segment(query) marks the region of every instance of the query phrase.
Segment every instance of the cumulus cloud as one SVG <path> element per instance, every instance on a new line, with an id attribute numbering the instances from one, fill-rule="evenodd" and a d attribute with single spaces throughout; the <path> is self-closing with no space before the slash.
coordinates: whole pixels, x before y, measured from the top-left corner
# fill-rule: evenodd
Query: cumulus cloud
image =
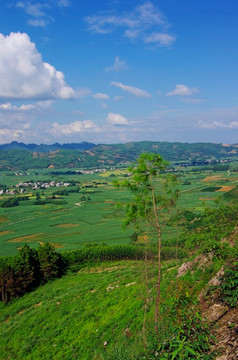
<path id="1" fill-rule="evenodd" d="M 177 84 L 174 90 L 170 92 L 167 93 L 167 96 L 190 96 L 194 95 L 194 94 L 199 92 L 200 91 L 196 88 L 189 88 L 188 86 L 181 84 Z"/>
<path id="2" fill-rule="evenodd" d="M 12 105 L 12 104 L 8 102 L 9 103 L 6 103 L 0 104 L 0 108 L 1 110 L 16 111 L 20 110 L 21 112 L 21 110 L 26 111 L 31 110 L 36 108 L 36 105 L 30 104 L 23 104 L 19 106 Z"/>
<path id="3" fill-rule="evenodd" d="M 76 92 L 66 84 L 63 73 L 57 70 L 50 64 L 43 62 L 41 55 L 36 48 L 34 43 L 31 42 L 29 37 L 26 33 L 12 33 L 8 36 L 0 35 L 0 99 L 16 99 L 20 100 L 27 99 L 68 99 L 76 97 Z"/>
<path id="4" fill-rule="evenodd" d="M 101 93 L 97 93 L 93 95 L 93 99 L 94 98 L 98 100 L 104 100 L 109 99 L 109 96 L 107 94 Z"/>
<path id="5" fill-rule="evenodd" d="M 112 125 L 128 125 L 128 120 L 126 118 L 119 114 L 109 113 L 107 117 L 107 122 Z"/>
<path id="6" fill-rule="evenodd" d="M 56 122 L 53 123 L 50 132 L 54 135 L 58 136 L 63 135 L 71 135 L 79 133 L 88 132 L 88 131 L 97 132 L 99 131 L 99 127 L 93 122 L 89 120 L 84 120 L 86 121 L 78 121 L 72 122 L 68 124 L 60 124 Z"/>
<path id="7" fill-rule="evenodd" d="M 121 30 L 124 37 L 128 38 L 131 42 L 138 41 L 146 43 L 152 43 L 155 45 L 167 46 L 176 40 L 174 36 L 167 34 L 167 31 L 169 24 L 166 18 L 158 8 L 153 5 L 149 0 L 143 4 L 136 7 L 130 12 L 124 12 L 123 14 L 111 13 L 101 13 L 97 15 L 90 16 L 85 19 L 88 24 L 89 30 L 93 33 L 102 34 L 106 34 Z"/>
<path id="8" fill-rule="evenodd" d="M 151 95 L 145 91 L 135 87 L 123 84 L 119 82 L 115 82 L 113 81 L 109 84 L 115 86 L 121 89 L 134 95 L 138 97 L 147 98 L 151 97 Z"/>
<path id="9" fill-rule="evenodd" d="M 118 72 L 123 70 L 127 70 L 128 68 L 128 67 L 124 61 L 119 59 L 119 58 L 117 55 L 115 58 L 114 65 L 105 69 L 105 71 L 113 71 Z"/>

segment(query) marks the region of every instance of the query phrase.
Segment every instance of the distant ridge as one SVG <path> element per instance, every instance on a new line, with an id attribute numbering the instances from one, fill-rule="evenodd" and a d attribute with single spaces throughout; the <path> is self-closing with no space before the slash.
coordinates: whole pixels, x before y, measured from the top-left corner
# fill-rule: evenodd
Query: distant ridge
<path id="1" fill-rule="evenodd" d="M 88 150 L 95 146 L 95 144 L 87 142 L 75 143 L 69 143 L 63 144 L 55 143 L 51 145 L 43 144 L 38 145 L 33 143 L 29 144 L 26 144 L 21 142 L 13 141 L 13 142 L 0 145 L 0 150 L 22 149 L 23 149 L 36 152 L 41 152 L 43 153 L 52 151 L 60 149 L 79 150 Z"/>
<path id="2" fill-rule="evenodd" d="M 88 167 L 98 168 L 116 166 L 127 166 L 134 162 L 142 152 L 158 153 L 166 160 L 178 163 L 190 163 L 209 164 L 217 160 L 226 159 L 226 162 L 238 156 L 238 146 L 219 143 L 190 143 L 151 141 L 130 142 L 121 144 L 100 144 L 96 145 L 88 142 L 59 144 L 55 143 L 51 145 L 41 144 L 25 144 L 21 142 L 14 141 L 9 144 L 0 145 L 0 170 L 15 170 L 53 168 L 57 169 L 64 168 L 90 168 Z"/>

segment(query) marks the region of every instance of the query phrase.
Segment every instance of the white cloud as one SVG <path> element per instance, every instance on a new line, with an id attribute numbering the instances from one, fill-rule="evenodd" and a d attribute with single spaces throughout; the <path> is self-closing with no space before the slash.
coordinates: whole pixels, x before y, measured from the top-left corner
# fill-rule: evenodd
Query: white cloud
<path id="1" fill-rule="evenodd" d="M 75 98 L 76 94 L 74 90 L 66 84 L 63 73 L 57 70 L 51 65 L 42 61 L 41 55 L 36 48 L 34 43 L 31 42 L 27 34 L 23 33 L 12 33 L 8 36 L 0 35 L 0 99 L 66 99 Z"/>
<path id="2" fill-rule="evenodd" d="M 200 120 L 199 120 L 195 127 L 199 128 L 210 129 L 238 129 L 238 121 L 234 121 L 227 123 L 221 122 L 223 121 L 217 121 L 207 122 Z"/>
<path id="3" fill-rule="evenodd" d="M 148 36 L 145 40 L 145 43 L 152 44 L 156 44 L 162 46 L 168 46 L 172 44 L 176 39 L 174 36 L 164 33 L 152 33 L 152 34 Z"/>
<path id="4" fill-rule="evenodd" d="M 87 88 L 77 88 L 77 90 L 75 92 L 76 96 L 79 97 L 85 97 L 91 94 L 91 90 Z"/>
<path id="5" fill-rule="evenodd" d="M 74 110 L 73 109 L 72 114 L 80 116 L 84 114 L 84 112 L 80 110 Z"/>
<path id="6" fill-rule="evenodd" d="M 165 94 L 168 96 L 177 96 L 175 95 L 182 96 L 192 96 L 194 94 L 199 92 L 200 91 L 196 88 L 189 88 L 188 86 L 180 84 L 177 84 L 174 90 Z"/>
<path id="7" fill-rule="evenodd" d="M 30 104 L 22 104 L 22 105 L 18 107 L 8 102 L 9 103 L 6 103 L 0 104 L 0 108 L 1 110 L 16 111 L 20 110 L 21 112 L 21 110 L 26 111 L 31 110 L 36 108 L 36 105 Z"/>
<path id="8" fill-rule="evenodd" d="M 100 100 L 104 100 L 109 99 L 109 96 L 107 94 L 101 93 L 97 93 L 93 95 L 93 98 Z"/>
<path id="9" fill-rule="evenodd" d="M 54 21 L 54 18 L 52 16 L 48 15 L 48 11 L 50 10 L 54 10 L 54 8 L 62 8 L 70 6 L 70 1 L 68 0 L 50 0 L 43 2 L 34 2 L 26 0 L 24 1 L 20 1 L 16 3 L 15 7 L 23 10 L 30 17 L 27 22 L 29 26 L 30 25 L 37 27 L 46 27 L 46 25 L 50 22 Z"/>
<path id="10" fill-rule="evenodd" d="M 68 124 L 62 124 L 62 125 L 56 122 L 53 123 L 50 132 L 54 135 L 58 136 L 63 135 L 72 135 L 77 133 L 81 133 L 90 131 L 93 132 L 97 132 L 100 130 L 98 126 L 93 122 L 89 120 L 84 120 L 86 121 L 78 121 L 72 122 Z"/>
<path id="11" fill-rule="evenodd" d="M 71 5 L 69 4 L 71 4 L 69 0 L 58 0 L 57 3 L 59 7 L 67 7 Z"/>
<path id="12" fill-rule="evenodd" d="M 144 98 L 150 98 L 151 96 L 150 94 L 145 91 L 135 87 L 123 84 L 119 82 L 115 82 L 113 80 L 110 84 L 119 88 L 136 96 Z"/>
<path id="13" fill-rule="evenodd" d="M 46 20 L 40 19 L 30 19 L 27 21 L 28 25 L 31 25 L 35 27 L 41 27 L 45 28 L 48 22 Z"/>
<path id="14" fill-rule="evenodd" d="M 18 107 L 15 106 L 12 106 L 12 104 L 8 102 L 9 103 L 0 104 L 0 109 L 7 110 L 14 110 Z"/>
<path id="15" fill-rule="evenodd" d="M 123 70 L 127 70 L 128 68 L 126 64 L 122 59 L 121 61 L 117 55 L 115 58 L 114 65 L 105 69 L 105 71 L 113 71 L 118 72 Z"/>
<path id="16" fill-rule="evenodd" d="M 201 99 L 189 98 L 188 98 L 181 99 L 184 101 L 182 102 L 195 104 L 198 103 L 202 103 L 208 101 L 205 99 Z"/>
<path id="17" fill-rule="evenodd" d="M 102 102 L 101 103 L 102 108 L 107 108 L 110 107 L 106 104 Z"/>
<path id="18" fill-rule="evenodd" d="M 27 111 L 32 110 L 36 108 L 36 106 L 32 104 L 22 104 L 19 108 L 19 110 Z"/>
<path id="19" fill-rule="evenodd" d="M 89 26 L 89 29 L 92 33 L 103 34 L 111 33 L 117 30 L 122 29 L 124 37 L 128 38 L 131 42 L 138 41 L 149 43 L 158 44 L 162 46 L 167 46 L 175 41 L 175 37 L 166 33 L 169 26 L 168 22 L 166 18 L 157 7 L 155 7 L 149 0 L 143 4 L 136 7 L 133 11 L 120 14 L 113 13 L 108 14 L 108 13 L 90 16 L 85 19 Z"/>
<path id="20" fill-rule="evenodd" d="M 41 17 L 45 15 L 45 11 L 42 9 L 49 7 L 49 4 L 43 3 L 45 4 L 39 3 L 33 3 L 26 1 L 21 1 L 16 4 L 17 9 L 18 8 L 22 8 L 27 14 L 32 16 L 35 17 Z"/>
<path id="21" fill-rule="evenodd" d="M 124 98 L 122 97 L 124 96 L 115 96 L 114 99 L 114 101 L 118 101 Z"/>
<path id="22" fill-rule="evenodd" d="M 109 113 L 107 117 L 107 122 L 112 125 L 128 125 L 128 120 L 126 118 L 119 114 Z"/>
<path id="23" fill-rule="evenodd" d="M 5 128 L 1 128 L 3 129 L 0 129 L 0 142 L 2 143 L 6 143 L 6 141 L 11 141 L 18 140 L 20 136 L 22 136 L 24 133 L 24 131 L 19 129 L 13 129 L 15 130 Z"/>

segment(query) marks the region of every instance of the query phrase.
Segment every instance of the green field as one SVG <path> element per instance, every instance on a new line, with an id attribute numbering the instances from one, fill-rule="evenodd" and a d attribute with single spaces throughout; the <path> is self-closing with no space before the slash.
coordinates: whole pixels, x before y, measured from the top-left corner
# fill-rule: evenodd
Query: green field
<path id="1" fill-rule="evenodd" d="M 1 183 L 8 186 L 29 180 L 38 181 L 39 179 L 43 181 L 51 180 L 60 181 L 74 180 L 80 187 L 80 191 L 71 193 L 67 196 L 58 196 L 49 203 L 42 205 L 34 205 L 37 191 L 43 200 L 64 187 L 52 187 L 48 189 L 30 190 L 25 195 L 30 195 L 29 200 L 20 202 L 19 206 L 8 208 L 0 208 L 0 256 L 15 254 L 18 248 L 22 247 L 25 242 L 34 247 L 41 243 L 49 241 L 60 251 L 75 249 L 90 244 L 125 244 L 130 242 L 130 236 L 133 232 L 133 229 L 122 230 L 122 226 L 125 215 L 123 208 L 117 207 L 121 203 L 125 203 L 131 199 L 131 195 L 126 189 L 118 189 L 113 186 L 113 180 L 121 180 L 124 172 L 120 170 L 101 174 L 75 175 L 66 175 L 62 170 L 60 175 L 52 175 L 49 170 L 29 171 L 29 175 L 17 176 L 13 173 L 1 173 Z M 180 195 L 177 208 L 201 213 L 207 206 L 215 206 L 219 198 L 238 183 L 238 173 L 217 172 L 213 173 L 209 171 L 198 172 L 197 169 L 187 169 L 179 174 L 179 181 Z M 165 239 L 177 235 L 168 228 L 163 235 Z M 4 194 L 0 196 L 0 200 L 11 196 Z M 94 187 L 86 188 L 94 183 Z M 99 185 L 95 188 L 95 182 Z M 84 196 L 85 201 L 81 201 Z"/>

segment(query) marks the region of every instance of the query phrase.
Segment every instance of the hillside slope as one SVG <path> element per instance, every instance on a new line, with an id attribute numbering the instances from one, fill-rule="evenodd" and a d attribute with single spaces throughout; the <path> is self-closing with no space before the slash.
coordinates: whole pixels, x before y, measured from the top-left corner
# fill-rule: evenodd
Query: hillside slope
<path id="1" fill-rule="evenodd" d="M 218 144 L 208 143 L 194 143 L 162 142 L 140 141 L 142 142 L 133 142 L 124 144 L 96 145 L 90 143 L 72 144 L 65 144 L 61 145 L 57 143 L 52 145 L 40 145 L 32 144 L 26 145 L 22 143 L 13 142 L 13 143 L 0 146 L 0 170 L 21 170 L 33 168 L 49 168 L 47 167 L 61 168 L 65 167 L 72 168 L 78 167 L 82 168 L 91 167 L 116 166 L 127 165 L 136 160 L 141 153 L 148 152 L 160 153 L 164 159 L 171 161 L 184 162 L 188 161 L 193 162 L 197 162 L 210 161 L 218 159 L 230 159 L 238 155 L 238 149 L 237 145 Z"/>

